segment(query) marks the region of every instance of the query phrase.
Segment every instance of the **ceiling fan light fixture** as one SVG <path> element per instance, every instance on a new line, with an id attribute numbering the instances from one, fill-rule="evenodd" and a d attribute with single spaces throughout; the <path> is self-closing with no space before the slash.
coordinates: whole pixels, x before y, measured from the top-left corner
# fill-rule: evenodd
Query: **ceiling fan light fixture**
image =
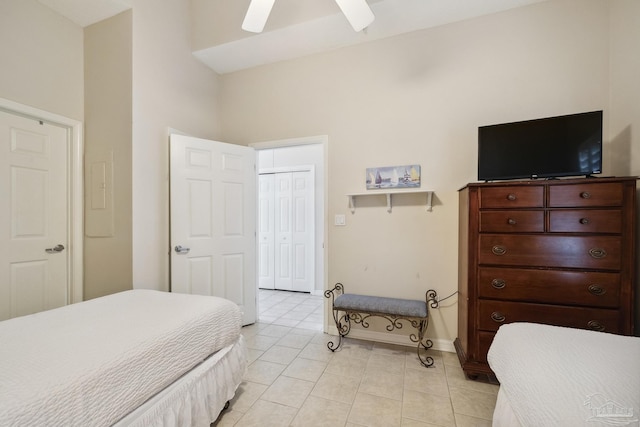
<path id="1" fill-rule="evenodd" d="M 369 26 L 374 21 L 375 17 L 373 13 L 365 0 L 335 0 L 345 16 L 355 31 L 358 32 Z"/>
<path id="2" fill-rule="evenodd" d="M 263 30 L 272 8 L 274 4 L 275 0 L 252 0 L 249 6 L 242 25 L 243 30 L 256 33 L 261 33 Z"/>

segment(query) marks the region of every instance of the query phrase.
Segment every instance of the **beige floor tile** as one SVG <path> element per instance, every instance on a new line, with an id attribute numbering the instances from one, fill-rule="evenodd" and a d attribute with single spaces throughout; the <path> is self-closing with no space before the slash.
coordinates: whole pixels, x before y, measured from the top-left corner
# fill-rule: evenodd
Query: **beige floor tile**
<path id="1" fill-rule="evenodd" d="M 402 419 L 401 427 L 440 427 L 435 424 L 428 423 L 410 419 L 406 418 Z"/>
<path id="2" fill-rule="evenodd" d="M 313 360 L 328 362 L 333 358 L 335 353 L 331 352 L 325 345 L 309 343 L 299 354 L 298 357 L 301 357 Z"/>
<path id="3" fill-rule="evenodd" d="M 264 393 L 268 387 L 267 385 L 246 381 L 242 381 L 242 382 L 236 391 L 234 398 L 230 402 L 229 408 L 235 411 L 242 412 L 242 413 L 247 412 L 250 408 L 260 397 Z"/>
<path id="4" fill-rule="evenodd" d="M 262 400 L 258 400 L 247 413 L 245 413 L 235 425 L 237 427 L 279 427 L 288 426 L 292 421 L 297 412 L 296 408 Z"/>
<path id="5" fill-rule="evenodd" d="M 462 388 L 480 392 L 497 394 L 499 387 L 498 385 L 492 384 L 485 382 L 467 379 L 460 365 L 455 366 L 447 365 L 445 368 L 449 388 Z"/>
<path id="6" fill-rule="evenodd" d="M 403 397 L 403 393 L 404 375 L 399 375 L 386 372 L 386 371 L 379 370 L 377 371 L 366 371 L 363 376 L 359 388 L 359 392 L 401 401 Z"/>
<path id="7" fill-rule="evenodd" d="M 259 360 L 276 363 L 284 364 L 286 365 L 290 363 L 297 357 L 301 350 L 295 348 L 279 346 L 280 345 L 274 345 L 267 350 L 260 358 Z"/>
<path id="8" fill-rule="evenodd" d="M 267 385 L 271 385 L 275 380 L 284 370 L 286 365 L 265 361 L 257 360 L 249 365 L 243 377 L 243 380 Z"/>
<path id="9" fill-rule="evenodd" d="M 311 395 L 334 401 L 346 403 L 350 404 L 354 401 L 360 382 L 351 378 L 338 375 L 333 375 L 325 372 L 319 379 L 311 393 Z"/>
<path id="10" fill-rule="evenodd" d="M 269 336 L 279 338 L 281 338 L 286 335 L 290 332 L 292 328 L 290 327 L 278 325 L 270 325 L 260 331 L 260 335 Z"/>
<path id="11" fill-rule="evenodd" d="M 406 358 L 404 354 L 381 354 L 374 351 L 367 361 L 366 367 L 366 371 L 370 371 L 379 372 L 383 370 L 388 373 L 399 375 L 403 375 L 405 370 L 405 364 Z"/>
<path id="12" fill-rule="evenodd" d="M 414 391 L 433 394 L 440 396 L 449 397 L 449 391 L 446 376 L 444 373 L 435 370 L 422 368 L 416 368 L 414 369 L 406 369 L 405 374 L 404 389 Z"/>
<path id="13" fill-rule="evenodd" d="M 230 427 L 235 425 L 238 421 L 245 413 L 229 409 L 221 412 L 217 420 L 212 423 L 210 427 Z"/>
<path id="14" fill-rule="evenodd" d="M 449 397 L 440 396 L 408 390 L 405 390 L 402 405 L 402 417 L 443 426 L 455 426 L 455 421 L 453 411 Z"/>
<path id="15" fill-rule="evenodd" d="M 258 350 L 250 348 L 247 348 L 247 356 L 248 364 L 252 363 L 265 353 L 263 350 Z"/>
<path id="16" fill-rule="evenodd" d="M 374 427 L 386 427 L 399 426 L 401 422 L 402 402 L 377 396 L 361 393 L 357 393 L 356 397 L 349 415 L 348 421 L 359 425 Z"/>
<path id="17" fill-rule="evenodd" d="M 299 349 L 303 349 L 311 340 L 312 336 L 310 335 L 300 335 L 290 334 L 281 338 L 277 343 L 277 345 L 287 347 Z"/>
<path id="18" fill-rule="evenodd" d="M 445 365 L 458 366 L 460 366 L 460 362 L 456 353 L 454 352 L 444 352 L 443 350 L 442 355 L 443 361 Z"/>
<path id="19" fill-rule="evenodd" d="M 303 358 L 297 358 L 284 370 L 283 375 L 299 379 L 316 382 L 323 373 L 327 366 L 327 363 Z"/>
<path id="20" fill-rule="evenodd" d="M 489 427 L 499 386 L 485 382 L 467 380 L 461 368 L 456 354 L 431 349 L 424 354 L 434 357 L 434 368 L 426 368 L 422 366 L 413 347 L 373 342 L 349 337 L 344 339 L 342 348 L 332 353 L 327 347 L 328 342 L 338 343 L 338 337 L 322 333 L 326 300 L 309 294 L 260 290 L 260 311 L 273 313 L 242 329 L 249 352 L 250 363 L 239 389 L 228 410 L 224 411 L 213 426 L 319 426 L 356 427 L 373 426 L 396 427 L 472 426 Z M 273 324 L 279 319 L 287 325 Z M 328 323 L 334 325 L 331 316 Z M 295 327 L 287 326 L 299 322 Z"/>
<path id="21" fill-rule="evenodd" d="M 492 421 L 487 420 L 473 417 L 461 414 L 455 413 L 456 427 L 492 427 Z"/>
<path id="22" fill-rule="evenodd" d="M 350 404 L 342 403 L 320 398 L 319 397 L 309 396 L 292 422 L 291 426 L 296 427 L 336 427 L 345 425 L 351 406 Z"/>
<path id="23" fill-rule="evenodd" d="M 309 394 L 312 390 L 314 386 L 313 382 L 301 380 L 294 378 L 283 376 L 279 376 L 274 382 L 262 395 L 260 399 L 297 408 L 300 408 Z"/>
<path id="24" fill-rule="evenodd" d="M 455 412 L 461 414 L 483 419 L 491 420 L 495 406 L 497 395 L 492 393 L 480 392 L 464 388 L 450 388 L 451 401 Z"/>
<path id="25" fill-rule="evenodd" d="M 337 352 L 328 364 L 326 371 L 328 373 L 353 378 L 359 380 L 363 376 L 366 366 L 366 360 L 348 357 L 346 357 Z"/>
<path id="26" fill-rule="evenodd" d="M 245 342 L 247 347 L 251 349 L 266 351 L 277 342 L 280 338 L 274 337 L 266 336 L 258 334 L 252 336 L 246 337 Z"/>

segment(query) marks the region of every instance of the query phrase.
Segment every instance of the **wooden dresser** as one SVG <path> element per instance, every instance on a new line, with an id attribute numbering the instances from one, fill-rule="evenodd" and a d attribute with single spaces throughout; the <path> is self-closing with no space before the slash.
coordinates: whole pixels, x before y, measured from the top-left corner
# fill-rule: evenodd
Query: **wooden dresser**
<path id="1" fill-rule="evenodd" d="M 521 321 L 557 325 L 629 335 L 633 334 L 635 210 L 636 177 L 605 178 L 517 181 L 469 184 L 459 191 L 459 315 L 458 336 L 454 344 L 464 371 L 471 379 L 480 374 L 492 374 L 487 362 L 487 352 L 499 325 Z"/>

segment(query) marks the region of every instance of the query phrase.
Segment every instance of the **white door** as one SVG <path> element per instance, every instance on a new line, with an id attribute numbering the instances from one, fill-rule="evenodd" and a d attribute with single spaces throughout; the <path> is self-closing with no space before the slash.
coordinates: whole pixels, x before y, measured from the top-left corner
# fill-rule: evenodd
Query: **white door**
<path id="1" fill-rule="evenodd" d="M 258 231 L 259 235 L 258 252 L 258 273 L 259 287 L 266 289 L 275 289 L 274 265 L 275 233 L 274 229 L 275 225 L 274 189 L 275 181 L 275 174 L 260 174 L 258 184 Z"/>
<path id="2" fill-rule="evenodd" d="M 296 171 L 296 172 L 275 173 L 275 229 L 274 233 L 275 251 L 275 289 L 311 292 L 314 288 L 314 171 Z"/>
<path id="3" fill-rule="evenodd" d="M 0 111 L 0 320 L 33 313 L 69 304 L 68 257 L 68 195 L 67 168 L 69 144 L 67 130 L 61 127 Z"/>
<path id="4" fill-rule="evenodd" d="M 253 148 L 179 135 L 170 135 L 170 186 L 171 244 L 171 291 L 176 292 L 220 296 L 235 302 L 243 312 L 243 325 L 256 322 L 256 230 L 256 193 L 255 152 Z"/>

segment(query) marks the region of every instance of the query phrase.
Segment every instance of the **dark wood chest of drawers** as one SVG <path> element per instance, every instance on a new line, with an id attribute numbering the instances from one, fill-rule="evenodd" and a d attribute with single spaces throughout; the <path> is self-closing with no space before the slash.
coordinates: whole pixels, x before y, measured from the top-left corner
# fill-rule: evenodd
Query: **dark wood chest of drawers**
<path id="1" fill-rule="evenodd" d="M 518 181 L 470 184 L 460 190 L 459 269 L 459 313 L 458 336 L 454 344 L 465 373 L 472 378 L 480 374 L 492 374 L 487 362 L 487 352 L 499 325 L 512 322 L 533 322 L 601 331 L 629 335 L 633 334 L 635 210 L 636 177 L 623 178 L 608 178 Z"/>

